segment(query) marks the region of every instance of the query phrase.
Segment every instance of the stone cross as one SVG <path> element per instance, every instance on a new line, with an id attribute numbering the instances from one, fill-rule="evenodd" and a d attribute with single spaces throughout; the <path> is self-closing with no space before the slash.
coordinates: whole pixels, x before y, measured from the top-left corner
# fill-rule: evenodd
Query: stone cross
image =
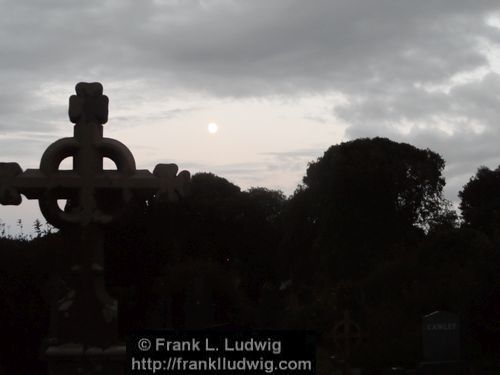
<path id="1" fill-rule="evenodd" d="M 123 347 L 118 346 L 117 315 L 117 303 L 106 292 L 103 279 L 103 237 L 102 226 L 111 222 L 120 216 L 134 195 L 146 197 L 155 195 L 161 199 L 175 200 L 187 193 L 190 180 L 190 173 L 184 170 L 177 175 L 178 167 L 174 164 L 158 164 L 151 173 L 147 170 L 137 170 L 133 155 L 127 147 L 117 140 L 103 137 L 103 126 L 108 120 L 108 100 L 100 83 L 80 83 L 76 85 L 76 95 L 71 96 L 69 102 L 69 118 L 74 124 L 74 136 L 60 139 L 48 147 L 42 156 L 39 169 L 27 169 L 24 173 L 18 163 L 0 163 L 0 205 L 20 205 L 21 194 L 30 199 L 38 199 L 41 212 L 49 223 L 60 229 L 63 234 L 71 232 L 73 243 L 66 244 L 72 253 L 71 280 L 67 294 L 58 301 L 56 322 L 51 322 L 53 338 L 52 345 L 46 350 L 51 374 L 89 374 L 100 373 L 113 374 L 122 372 L 108 363 L 113 354 L 123 355 Z M 69 157 L 73 158 L 73 170 L 59 170 L 60 162 Z M 103 158 L 110 158 L 116 165 L 116 170 L 103 170 Z M 67 199 L 65 210 L 59 209 L 57 199 Z"/>

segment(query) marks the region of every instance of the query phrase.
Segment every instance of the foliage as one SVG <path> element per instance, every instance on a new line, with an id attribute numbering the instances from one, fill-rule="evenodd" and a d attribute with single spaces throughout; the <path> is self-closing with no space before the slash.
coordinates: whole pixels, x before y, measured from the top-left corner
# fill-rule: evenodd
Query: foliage
<path id="1" fill-rule="evenodd" d="M 372 139 L 359 139 L 330 147 L 321 158 L 309 165 L 304 181 L 305 186 L 317 197 L 318 220 L 325 220 L 322 216 L 327 212 L 333 222 L 347 220 L 349 224 L 353 222 L 358 226 L 365 225 L 369 227 L 384 225 L 392 227 L 419 225 L 423 225 L 436 215 L 437 210 L 443 203 L 442 190 L 445 183 L 442 173 L 445 161 L 437 154 L 429 150 L 422 150 L 405 143 L 397 143 L 385 138 L 374 138 Z"/>
<path id="2" fill-rule="evenodd" d="M 352 363 L 368 369 L 397 365 L 414 366 L 421 360 L 420 320 L 422 315 L 441 309 L 458 313 L 464 323 L 467 339 L 464 347 L 471 359 L 484 360 L 498 357 L 495 340 L 499 333 L 498 313 L 500 264 L 498 171 L 481 168 L 460 193 L 464 224 L 460 227 L 448 203 L 442 196 L 444 161 L 437 153 L 381 138 L 357 140 L 330 147 L 321 158 L 309 165 L 302 184 L 289 199 L 282 192 L 258 187 L 243 191 L 228 180 L 210 173 L 197 173 L 192 178 L 191 196 L 175 203 L 135 199 L 128 214 L 106 230 L 105 265 L 108 289 L 119 300 L 121 329 L 124 336 L 131 330 L 143 328 L 189 328 L 227 323 L 252 328 L 289 329 L 312 329 L 319 333 L 318 361 L 321 371 L 332 371 L 332 356 L 343 357 L 333 337 L 333 328 L 347 310 L 362 329 L 363 341 L 352 351 Z M 51 276 L 67 268 L 70 252 L 64 247 L 61 234 L 35 222 L 35 237 L 11 236 L 0 223 L 0 318 L 4 345 L 0 349 L 0 365 L 9 370 L 22 362 L 26 373 L 43 373 L 41 362 L 35 359 L 48 326 L 48 305 Z"/>
<path id="3" fill-rule="evenodd" d="M 407 144 L 394 142 L 384 138 L 360 139 L 330 147 L 316 162 L 310 163 L 303 181 L 304 185 L 299 188 L 291 199 L 287 226 L 288 234 L 286 247 L 298 258 L 304 258 L 302 248 L 311 248 L 311 259 L 305 260 L 308 265 L 320 259 L 320 264 L 329 269 L 333 278 L 359 277 L 370 270 L 374 263 L 400 256 L 400 252 L 405 249 L 404 243 L 413 241 L 424 235 L 423 229 L 429 229 L 437 223 L 453 220 L 453 216 L 449 214 L 448 203 L 442 196 L 442 190 L 445 182 L 442 176 L 444 161 L 439 155 L 429 150 L 421 150 Z"/>
<path id="4" fill-rule="evenodd" d="M 460 208 L 462 212 L 464 223 L 468 226 L 472 227 L 499 238 L 500 236 L 500 167 L 493 171 L 485 167 L 480 167 L 477 172 L 463 188 L 458 194 L 461 199 Z"/>

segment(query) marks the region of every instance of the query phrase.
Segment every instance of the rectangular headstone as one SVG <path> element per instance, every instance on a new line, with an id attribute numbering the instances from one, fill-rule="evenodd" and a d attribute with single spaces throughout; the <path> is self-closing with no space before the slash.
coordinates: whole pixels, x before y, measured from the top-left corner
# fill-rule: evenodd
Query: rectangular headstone
<path id="1" fill-rule="evenodd" d="M 446 361 L 456 361 L 460 359 L 460 324 L 458 316 L 449 312 L 437 311 L 423 317 L 422 324 L 423 355 L 425 361 L 433 362 Z"/>

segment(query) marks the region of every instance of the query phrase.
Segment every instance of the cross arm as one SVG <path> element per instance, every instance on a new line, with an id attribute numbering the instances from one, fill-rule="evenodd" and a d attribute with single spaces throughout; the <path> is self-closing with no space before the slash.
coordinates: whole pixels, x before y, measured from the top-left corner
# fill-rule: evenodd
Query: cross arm
<path id="1" fill-rule="evenodd" d="M 63 199 L 68 197 L 71 191 L 80 187 L 81 183 L 79 176 L 70 171 L 61 171 L 55 176 L 47 177 L 42 171 L 34 169 L 28 169 L 23 172 L 20 166 L 16 163 L 0 163 L 0 204 L 7 205 L 19 205 L 22 200 L 21 194 L 25 195 L 28 199 L 40 199 L 44 193 L 49 190 L 57 189 L 59 198 Z"/>
<path id="2" fill-rule="evenodd" d="M 143 193 L 147 195 L 154 195 L 161 200 L 177 201 L 181 197 L 189 195 L 190 179 L 190 173 L 187 171 L 182 171 L 178 173 L 178 167 L 174 164 L 158 164 L 154 169 L 152 174 L 149 170 L 136 170 L 133 175 L 126 177 L 119 173 L 114 171 L 106 171 L 101 176 L 96 179 L 96 187 L 103 189 L 114 189 L 121 188 L 136 192 Z"/>
<path id="3" fill-rule="evenodd" d="M 82 187 L 82 177 L 73 171 L 60 171 L 56 174 L 48 176 L 38 169 L 27 169 L 24 173 L 18 163 L 0 163 L 0 204 L 7 205 L 19 205 L 22 199 L 21 194 L 25 195 L 27 199 L 40 199 L 44 193 L 50 190 L 57 190 L 58 199 L 69 198 L 72 192 Z M 103 171 L 95 176 L 91 183 L 91 189 L 108 189 L 127 190 L 148 195 L 155 195 L 159 198 L 175 201 L 181 196 L 187 195 L 189 190 L 190 176 L 189 172 L 183 171 L 177 174 L 178 168 L 175 164 L 158 164 L 152 173 L 147 170 L 137 170 L 131 175 L 124 175 L 116 171 Z"/>

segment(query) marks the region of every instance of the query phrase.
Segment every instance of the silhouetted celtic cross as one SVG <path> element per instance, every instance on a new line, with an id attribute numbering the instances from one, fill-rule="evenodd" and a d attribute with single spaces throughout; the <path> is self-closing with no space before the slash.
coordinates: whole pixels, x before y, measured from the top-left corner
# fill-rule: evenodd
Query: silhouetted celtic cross
<path id="1" fill-rule="evenodd" d="M 74 124 L 74 137 L 62 138 L 48 147 L 42 156 L 39 169 L 27 169 L 24 173 L 18 163 L 0 163 L 0 204 L 9 205 L 17 205 L 21 203 L 21 193 L 29 199 L 38 199 L 41 211 L 49 223 L 59 228 L 70 225 L 106 224 L 119 216 L 135 192 L 161 196 L 174 200 L 185 193 L 188 187 L 190 178 L 189 172 L 183 171 L 177 175 L 178 167 L 174 164 L 158 164 L 152 173 L 147 170 L 137 170 L 133 155 L 125 145 L 116 140 L 103 137 L 103 126 L 108 120 L 108 97 L 102 94 L 103 88 L 100 83 L 77 83 L 76 88 L 76 95 L 71 96 L 69 102 L 69 118 Z M 68 157 L 73 157 L 73 170 L 59 170 L 60 163 Z M 103 158 L 110 158 L 116 165 L 117 171 L 103 169 Z M 57 204 L 57 199 L 67 199 L 69 203 L 64 211 Z"/>

